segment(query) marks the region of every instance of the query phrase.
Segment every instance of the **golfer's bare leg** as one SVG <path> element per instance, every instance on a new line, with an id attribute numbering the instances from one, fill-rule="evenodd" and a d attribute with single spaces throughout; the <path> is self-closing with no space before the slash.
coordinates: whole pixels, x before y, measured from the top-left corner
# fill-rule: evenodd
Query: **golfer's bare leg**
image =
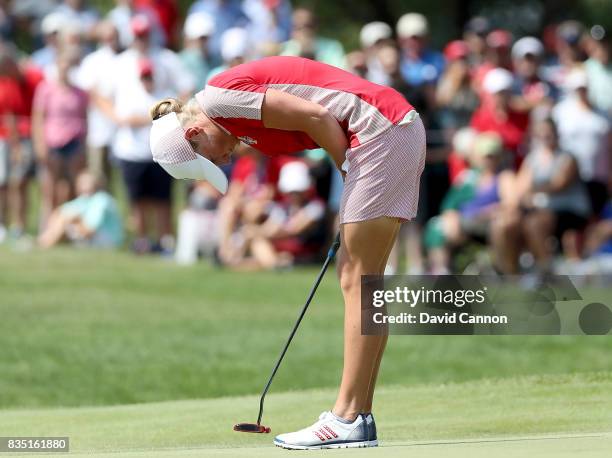
<path id="1" fill-rule="evenodd" d="M 399 225 L 398 218 L 381 217 L 376 219 L 355 223 L 342 224 L 341 229 L 342 244 L 339 258 L 338 271 L 345 303 L 344 344 L 344 365 L 340 389 L 333 411 L 336 415 L 352 420 L 365 409 L 368 403 L 369 390 L 378 362 L 379 354 L 384 348 L 385 336 L 365 336 L 361 334 L 361 276 L 369 274 L 382 274 L 390 246 L 394 241 Z"/>
<path id="2" fill-rule="evenodd" d="M 372 411 L 373 397 L 380 366 L 388 338 L 386 334 L 381 341 L 372 375 L 371 375 L 366 404 L 361 412 L 367 413 Z M 398 224 L 395 234 L 389 244 L 386 254 L 381 261 L 381 269 L 384 270 L 388 261 L 388 258 L 393 249 L 396 245 L 397 236 L 401 228 L 401 224 Z"/>

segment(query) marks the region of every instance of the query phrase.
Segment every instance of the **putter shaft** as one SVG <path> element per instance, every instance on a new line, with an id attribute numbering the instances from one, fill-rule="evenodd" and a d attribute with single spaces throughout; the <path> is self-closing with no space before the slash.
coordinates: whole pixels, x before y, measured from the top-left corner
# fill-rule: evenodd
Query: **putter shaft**
<path id="1" fill-rule="evenodd" d="M 259 415 L 258 413 L 257 425 L 260 425 L 263 413 L 263 409 L 265 397 L 280 365 L 297 330 L 304 316 L 329 265 L 334 258 L 340 246 L 340 233 L 338 232 L 335 239 L 328 252 L 327 257 L 317 278 L 310 292 L 306 302 L 301 311 L 298 318 L 278 359 L 273 369 L 269 379 L 264 389 L 260 398 Z"/>

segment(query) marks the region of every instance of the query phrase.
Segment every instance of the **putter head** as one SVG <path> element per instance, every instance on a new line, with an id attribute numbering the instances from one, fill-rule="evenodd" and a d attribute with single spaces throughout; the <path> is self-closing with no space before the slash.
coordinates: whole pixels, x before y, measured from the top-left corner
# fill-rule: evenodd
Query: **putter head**
<path id="1" fill-rule="evenodd" d="M 272 428 L 261 425 L 253 423 L 242 423 L 234 425 L 233 430 L 238 432 L 257 433 L 270 433 Z"/>

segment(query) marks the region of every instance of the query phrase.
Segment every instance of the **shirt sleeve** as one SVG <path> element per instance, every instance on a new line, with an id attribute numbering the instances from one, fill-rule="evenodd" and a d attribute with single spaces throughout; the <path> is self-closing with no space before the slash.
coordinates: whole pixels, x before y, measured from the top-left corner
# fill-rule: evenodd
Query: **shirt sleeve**
<path id="1" fill-rule="evenodd" d="M 261 111 L 267 85 L 257 83 L 247 76 L 237 75 L 231 69 L 211 79 L 203 91 L 199 92 L 196 97 L 202 107 L 209 116 L 223 118 L 241 118 L 246 119 L 261 120 Z"/>
<path id="2" fill-rule="evenodd" d="M 91 199 L 87 208 L 82 217 L 82 223 L 90 230 L 95 232 L 101 227 L 104 221 L 107 210 L 112 204 L 109 198 L 98 193 Z"/>

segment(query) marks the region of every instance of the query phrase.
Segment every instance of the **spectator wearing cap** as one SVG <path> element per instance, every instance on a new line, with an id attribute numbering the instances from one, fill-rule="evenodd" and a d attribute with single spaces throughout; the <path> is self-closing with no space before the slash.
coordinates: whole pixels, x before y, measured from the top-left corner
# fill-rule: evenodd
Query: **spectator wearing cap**
<path id="1" fill-rule="evenodd" d="M 240 231 L 245 241 L 245 253 L 251 254 L 238 262 L 234 268 L 267 269 L 281 268 L 295 263 L 311 261 L 319 254 L 327 232 L 324 222 L 325 214 L 325 203 L 314 194 L 312 179 L 307 165 L 299 161 L 293 161 L 284 165 L 280 171 L 278 186 L 281 197 L 279 202 L 273 204 L 265 223 L 245 225 Z"/>
<path id="2" fill-rule="evenodd" d="M 422 254 L 421 229 L 428 220 L 439 212 L 439 205 L 447 190 L 449 185 L 446 157 L 448 152 L 434 112 L 436 104 L 435 86 L 444 69 L 445 62 L 442 54 L 427 47 L 429 29 L 427 19 L 419 13 L 408 13 L 400 17 L 396 25 L 396 32 L 400 48 L 400 69 L 402 77 L 410 89 L 421 96 L 412 101 L 429 132 L 427 136 L 427 161 L 421 177 L 419 196 L 419 208 L 414 224 L 403 226 L 390 256 L 389 272 L 396 270 L 400 246 L 405 245 L 410 265 L 408 271 L 415 274 L 423 272 L 425 261 Z"/>
<path id="3" fill-rule="evenodd" d="M 54 11 L 63 17 L 66 22 L 74 23 L 79 25 L 81 33 L 90 41 L 95 40 L 95 32 L 96 26 L 99 20 L 99 13 L 94 9 L 87 6 L 86 0 L 63 0 Z"/>
<path id="4" fill-rule="evenodd" d="M 583 69 L 575 69 L 566 78 L 565 82 L 568 95 L 553 108 L 552 116 L 556 123 L 559 135 L 559 144 L 561 149 L 573 155 L 577 162 L 580 176 L 587 184 L 593 210 L 597 215 L 607 200 L 612 186 L 612 161 L 610 157 L 610 143 L 611 139 L 610 122 L 607 116 L 597 111 L 590 102 L 588 95 L 588 78 Z"/>
<path id="5" fill-rule="evenodd" d="M 234 264 L 244 257 L 244 240 L 240 234 L 240 228 L 246 224 L 259 224 L 267 218 L 270 205 L 277 193 L 277 185 L 280 169 L 287 159 L 283 157 L 266 157 L 253 148 L 246 148 L 232 168 L 228 191 L 221 201 L 219 207 L 219 226 L 220 230 L 219 247 L 219 259 L 226 264 Z"/>
<path id="6" fill-rule="evenodd" d="M 504 147 L 515 155 L 515 165 L 520 164 L 519 150 L 522 144 L 528 125 L 528 115 L 518 112 L 511 108 L 510 102 L 512 89 L 514 85 L 514 79 L 511 72 L 503 68 L 496 68 L 489 71 L 486 75 L 483 82 L 483 91 L 488 95 L 482 101 L 480 106 L 473 115 L 469 125 L 479 132 L 495 132 L 502 138 Z"/>
<path id="7" fill-rule="evenodd" d="M 584 27 L 579 21 L 569 20 L 558 25 L 556 37 L 557 36 L 556 49 L 560 64 L 568 68 L 583 61 L 585 57 L 581 46 L 581 42 L 584 31 Z"/>
<path id="8" fill-rule="evenodd" d="M 470 68 L 468 63 L 469 49 L 467 43 L 461 40 L 455 40 L 447 44 L 444 50 L 444 54 L 446 61 L 446 67 L 437 86 L 436 97 L 440 126 L 445 132 L 445 137 L 449 142 L 457 129 L 468 124 L 472 114 L 478 106 L 479 102 L 478 96 L 472 87 Z"/>
<path id="9" fill-rule="evenodd" d="M 234 27 L 247 28 L 249 25 L 249 19 L 244 10 L 242 0 L 226 0 L 222 1 L 214 0 L 198 0 L 193 2 L 188 11 L 188 16 L 194 13 L 203 12 L 208 14 L 215 19 L 215 30 L 213 34 L 210 38 L 210 51 L 213 58 L 217 60 L 221 60 L 221 51 L 222 49 L 221 38 L 224 32 L 229 29 Z"/>
<path id="10" fill-rule="evenodd" d="M 472 152 L 475 140 L 478 134 L 475 130 L 470 127 L 466 126 L 458 129 L 454 134 L 451 142 L 452 150 L 448 156 L 449 176 L 452 185 L 463 171 L 468 168 L 468 162 L 469 156 Z"/>
<path id="11" fill-rule="evenodd" d="M 590 45 L 588 48 L 589 57 L 583 65 L 587 74 L 589 86 L 588 89 L 589 100 L 595 108 L 604 112 L 612 119 L 612 64 L 610 57 L 611 40 L 606 31 L 602 26 L 594 26 L 591 31 L 590 38 Z"/>
<path id="12" fill-rule="evenodd" d="M 104 97 L 110 97 L 109 81 L 113 80 L 116 58 L 120 49 L 118 32 L 114 24 L 109 21 L 102 21 L 96 29 L 98 44 L 98 49 L 84 57 L 80 65 L 76 78 L 77 85 L 90 94 L 90 105 L 88 115 L 88 125 L 87 148 L 89 168 L 97 176 L 101 178 L 107 183 L 110 178 L 110 147 L 116 128 L 114 121 L 104 110 Z"/>
<path id="13" fill-rule="evenodd" d="M 223 63 L 210 71 L 207 77 L 207 81 L 226 70 L 247 61 L 250 57 L 249 53 L 250 45 L 247 29 L 235 27 L 229 29 L 224 32 L 221 38 L 221 54 Z"/>
<path id="14" fill-rule="evenodd" d="M 57 50 L 59 43 L 59 34 L 65 22 L 65 18 L 61 13 L 53 12 L 43 18 L 40 25 L 45 45 L 31 54 L 31 61 L 41 69 L 46 68 L 54 63 L 56 58 Z"/>
<path id="15" fill-rule="evenodd" d="M 247 28 L 250 37 L 255 47 L 255 52 L 256 56 L 268 56 L 278 54 L 280 45 L 289 39 L 291 34 L 292 16 L 292 8 L 290 0 L 244 0 L 242 4 L 243 11 L 249 19 L 249 24 Z"/>
<path id="16" fill-rule="evenodd" d="M 118 159 L 129 198 L 131 220 L 136 238 L 133 244 L 134 252 L 145 253 L 150 251 L 155 247 L 159 247 L 166 251 L 171 251 L 173 243 L 171 221 L 171 178 L 152 158 L 149 141 L 151 126 L 149 110 L 156 100 L 168 94 L 155 86 L 155 62 L 143 56 L 137 63 L 138 80 L 136 84 L 120 86 L 115 96 L 114 110 L 119 126 L 112 145 L 113 155 Z M 155 224 L 151 226 L 146 218 L 152 214 L 155 218 Z M 152 233 L 156 233 L 156 239 L 152 241 L 147 238 Z"/>
<path id="17" fill-rule="evenodd" d="M 316 16 L 312 10 L 302 7 L 293 10 L 292 22 L 293 26 L 291 39 L 284 43 L 282 47 L 281 55 L 300 56 L 316 60 L 331 65 L 342 68 L 346 68 L 345 52 L 343 46 L 339 41 L 324 37 L 318 36 L 318 24 Z"/>
<path id="18" fill-rule="evenodd" d="M 116 64 L 113 79 L 109 81 L 109 95 L 108 101 L 111 106 L 114 101 L 118 101 L 116 93 L 128 94 L 131 86 L 141 86 L 140 63 L 143 59 L 150 60 L 155 71 L 153 76 L 155 87 L 154 93 L 178 96 L 185 99 L 190 96 L 195 87 L 191 74 L 187 71 L 178 55 L 169 49 L 156 46 L 151 42 L 153 26 L 146 15 L 136 15 L 131 20 L 130 26 L 134 35 L 134 39 L 130 47 L 117 56 Z"/>
<path id="19" fill-rule="evenodd" d="M 514 173 L 503 169 L 503 147 L 501 138 L 496 133 L 481 133 L 476 136 L 468 156 L 470 168 L 463 171 L 457 178 L 441 204 L 441 214 L 431 219 L 427 224 L 425 232 L 425 244 L 428 249 L 431 272 L 435 274 L 448 274 L 451 270 L 450 248 L 460 245 L 471 239 L 483 242 L 487 241 L 491 225 L 504 206 L 515 207 L 515 182 Z"/>
<path id="20" fill-rule="evenodd" d="M 388 73 L 383 70 L 378 54 L 380 48 L 391 41 L 393 32 L 391 27 L 387 23 L 378 21 L 368 23 L 361 28 L 360 35 L 360 40 L 361 48 L 365 56 L 366 73 L 363 77 L 375 83 L 385 85 L 392 85 Z"/>
<path id="21" fill-rule="evenodd" d="M 184 46 L 179 55 L 185 67 L 193 77 L 195 88 L 203 88 L 208 78 L 208 74 L 212 68 L 212 61 L 209 50 L 209 41 L 215 29 L 214 19 L 204 12 L 192 14 L 186 18 L 184 26 Z"/>
<path id="22" fill-rule="evenodd" d="M 429 31 L 429 27 L 427 19 L 422 14 L 416 13 L 407 13 L 400 17 L 396 26 L 396 30 L 401 50 L 401 71 L 406 82 L 412 86 L 418 87 L 435 84 L 443 71 L 445 62 L 442 54 L 436 51 L 429 49 L 427 44 Z"/>
<path id="23" fill-rule="evenodd" d="M 156 11 L 149 7 L 136 4 L 135 0 L 116 0 L 116 6 L 108 12 L 106 19 L 112 22 L 118 30 L 119 36 L 119 41 L 122 49 L 128 48 L 132 43 L 134 39 L 134 34 L 131 25 L 132 18 L 137 15 L 146 16 L 150 24 L 150 40 L 153 46 L 165 46 L 166 42 L 164 32 L 161 26 L 159 17 L 157 15 Z"/>
<path id="24" fill-rule="evenodd" d="M 469 62 L 471 68 L 476 68 L 484 62 L 487 49 L 486 37 L 490 32 L 492 28 L 490 22 L 486 17 L 480 16 L 475 16 L 468 21 L 465 25 L 463 33 L 463 38 L 469 49 L 468 63 Z"/>
<path id="25" fill-rule="evenodd" d="M 484 61 L 474 69 L 473 81 L 476 89 L 483 98 L 487 96 L 486 91 L 482 91 L 482 83 L 487 73 L 494 68 L 500 68 L 511 69 L 511 52 L 512 36 L 510 32 L 500 29 L 496 29 L 487 34 L 485 42 L 487 47 Z"/>
<path id="26" fill-rule="evenodd" d="M 541 41 L 537 38 L 528 36 L 520 39 L 513 45 L 511 54 L 513 62 L 513 67 L 515 76 L 514 97 L 512 103 L 514 108 L 519 111 L 529 112 L 536 107 L 543 110 L 546 106 L 549 111 L 556 97 L 556 90 L 552 85 L 542 79 L 540 75 L 540 68 L 544 52 L 544 47 Z"/>
<path id="27" fill-rule="evenodd" d="M 41 176 L 42 198 L 42 214 L 43 228 L 52 210 L 62 203 L 74 197 L 75 193 L 74 187 L 76 176 L 86 166 L 85 143 L 87 132 L 87 112 L 89 99 L 87 93 L 73 84 L 69 76 L 78 63 L 79 59 L 78 49 L 66 48 L 59 53 L 57 60 L 57 78 L 45 80 L 39 84 L 34 95 L 32 119 L 32 136 L 37 158 L 42 170 Z"/>
<path id="28" fill-rule="evenodd" d="M 83 38 L 81 26 L 76 22 L 65 18 L 61 18 L 59 23 L 60 27 L 57 33 L 56 38 L 54 55 L 55 59 L 43 66 L 39 66 L 40 70 L 44 73 L 46 79 L 56 79 L 58 70 L 56 66 L 57 60 L 57 55 L 65 49 L 70 49 L 80 63 L 85 51 L 85 44 Z M 76 77 L 77 67 L 71 68 L 69 77 L 72 83 L 76 83 Z"/>
<path id="29" fill-rule="evenodd" d="M 548 62 L 544 70 L 545 79 L 550 82 L 563 91 L 567 86 L 564 79 L 577 67 L 581 67 L 585 57 L 582 47 L 582 38 L 584 31 L 584 27 L 579 21 L 570 20 L 560 23 L 556 28 L 554 38 L 554 48 L 555 56 Z"/>

